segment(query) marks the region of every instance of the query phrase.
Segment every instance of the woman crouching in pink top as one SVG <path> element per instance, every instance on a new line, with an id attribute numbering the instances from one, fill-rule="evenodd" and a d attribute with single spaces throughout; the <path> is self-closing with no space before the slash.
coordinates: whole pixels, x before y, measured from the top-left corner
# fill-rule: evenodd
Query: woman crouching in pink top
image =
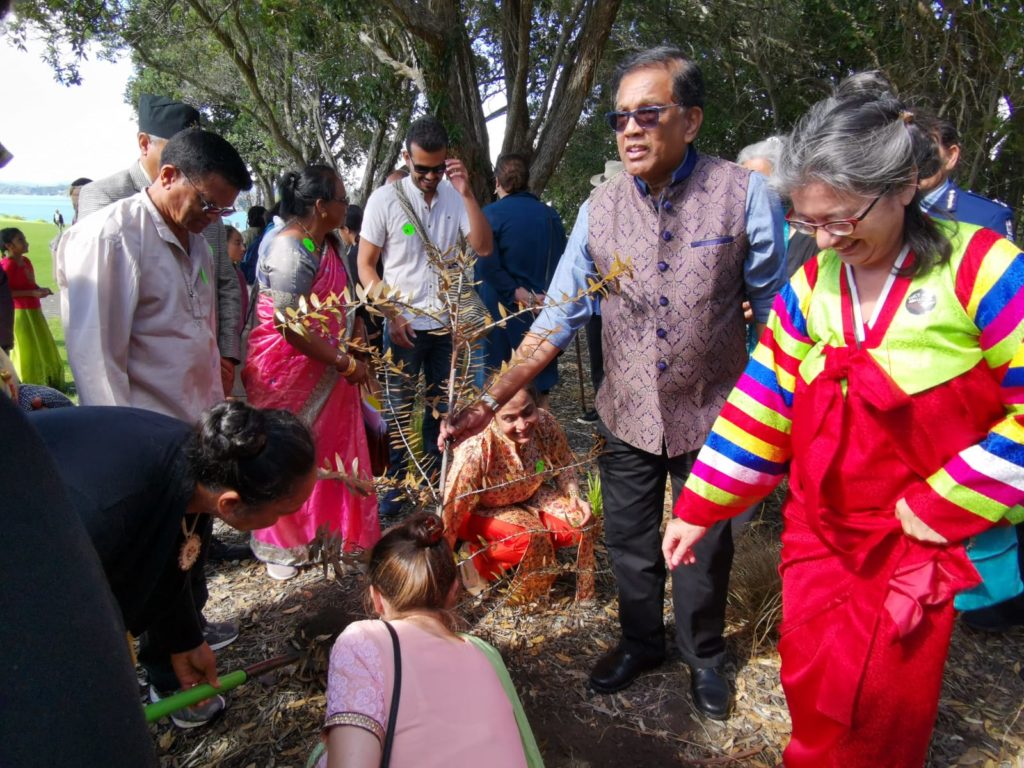
<path id="1" fill-rule="evenodd" d="M 370 603 L 382 620 L 353 621 L 341 634 L 332 649 L 328 677 L 326 718 L 323 732 L 328 751 L 318 765 L 328 768 L 375 768 L 382 766 L 429 768 L 474 764 L 483 757 L 492 768 L 531 768 L 544 765 L 517 695 L 498 651 L 479 639 L 453 631 L 455 619 L 450 610 L 455 604 L 459 589 L 455 561 L 438 516 L 420 513 L 388 531 L 372 549 L 368 569 Z M 400 686 L 396 685 L 396 654 L 399 658 Z M 398 712 L 392 704 L 398 686 Z"/>

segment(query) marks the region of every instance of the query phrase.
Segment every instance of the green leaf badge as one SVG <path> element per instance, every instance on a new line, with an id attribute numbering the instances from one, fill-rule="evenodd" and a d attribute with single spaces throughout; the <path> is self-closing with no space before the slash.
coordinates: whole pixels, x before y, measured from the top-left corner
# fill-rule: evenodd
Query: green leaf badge
<path id="1" fill-rule="evenodd" d="M 535 465 L 535 473 L 540 474 L 544 472 L 546 468 L 545 462 L 541 459 L 538 459 Z"/>
<path id="2" fill-rule="evenodd" d="M 312 254 L 316 249 L 315 243 L 313 242 L 311 238 L 307 237 L 302 240 L 303 246 Z"/>
<path id="3" fill-rule="evenodd" d="M 410 236 L 414 235 L 416 231 L 415 226 L 410 222 L 406 222 L 402 227 L 402 231 L 405 235 Z"/>

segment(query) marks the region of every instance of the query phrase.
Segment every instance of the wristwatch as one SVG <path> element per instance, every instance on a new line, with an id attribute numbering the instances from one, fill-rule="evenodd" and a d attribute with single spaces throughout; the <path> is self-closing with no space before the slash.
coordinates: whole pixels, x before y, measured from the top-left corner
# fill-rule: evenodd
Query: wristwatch
<path id="1" fill-rule="evenodd" d="M 490 394 L 485 392 L 481 394 L 479 400 L 487 406 L 492 413 L 497 412 L 501 406 L 497 400 Z"/>

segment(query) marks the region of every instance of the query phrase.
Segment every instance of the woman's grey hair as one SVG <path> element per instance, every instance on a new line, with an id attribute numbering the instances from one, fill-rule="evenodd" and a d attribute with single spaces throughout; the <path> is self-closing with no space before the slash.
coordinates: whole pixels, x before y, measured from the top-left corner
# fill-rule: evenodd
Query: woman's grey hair
<path id="1" fill-rule="evenodd" d="M 773 170 L 778 166 L 780 158 L 784 150 L 786 139 L 782 136 L 771 136 L 763 140 L 747 146 L 740 150 L 736 162 L 741 165 L 745 162 L 759 158 L 763 159 L 769 163 Z"/>
<path id="2" fill-rule="evenodd" d="M 836 95 L 818 102 L 799 120 L 789 138 L 788 146 L 775 170 L 771 185 L 788 199 L 794 190 L 819 181 L 841 193 L 872 197 L 898 192 L 908 185 L 916 185 L 930 152 L 934 152 L 933 141 L 914 122 L 913 109 L 885 89 L 844 89 L 841 83 Z M 905 208 L 904 240 L 917 256 L 911 273 L 920 274 L 949 259 L 950 246 L 933 222 L 920 211 L 919 191 Z"/>

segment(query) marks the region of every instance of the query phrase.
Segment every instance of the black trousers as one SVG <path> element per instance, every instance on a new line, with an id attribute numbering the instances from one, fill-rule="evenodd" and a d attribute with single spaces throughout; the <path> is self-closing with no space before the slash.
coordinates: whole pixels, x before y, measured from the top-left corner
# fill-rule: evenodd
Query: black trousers
<path id="1" fill-rule="evenodd" d="M 586 332 L 591 371 L 591 380 L 595 395 L 604 379 L 602 329 L 602 322 L 601 315 L 594 313 L 587 323 Z"/>
<path id="2" fill-rule="evenodd" d="M 657 657 L 665 654 L 665 628 L 663 618 L 666 567 L 661 552 L 661 528 L 666 478 L 671 478 L 673 499 L 677 498 L 693 465 L 696 451 L 674 457 L 647 453 L 618 439 L 601 423 L 600 430 L 607 443 L 598 460 L 603 498 L 605 538 L 618 588 L 622 648 L 633 652 Z M 730 524 L 728 520 L 711 527 L 695 548 L 697 563 L 673 570 L 672 590 L 677 642 L 686 664 L 700 668 L 718 666 L 725 660 L 724 617 L 734 548 Z"/>
<path id="3" fill-rule="evenodd" d="M 143 633 L 139 639 L 138 661 L 146 672 L 150 683 L 160 692 L 176 691 L 180 686 L 167 650 L 167 641 L 159 630 L 151 630 Z M 200 535 L 202 544 L 198 558 L 188 573 L 189 584 L 198 615 L 200 626 L 204 623 L 203 612 L 209 597 L 205 570 L 212 532 L 212 518 L 207 518 L 197 531 Z"/>

